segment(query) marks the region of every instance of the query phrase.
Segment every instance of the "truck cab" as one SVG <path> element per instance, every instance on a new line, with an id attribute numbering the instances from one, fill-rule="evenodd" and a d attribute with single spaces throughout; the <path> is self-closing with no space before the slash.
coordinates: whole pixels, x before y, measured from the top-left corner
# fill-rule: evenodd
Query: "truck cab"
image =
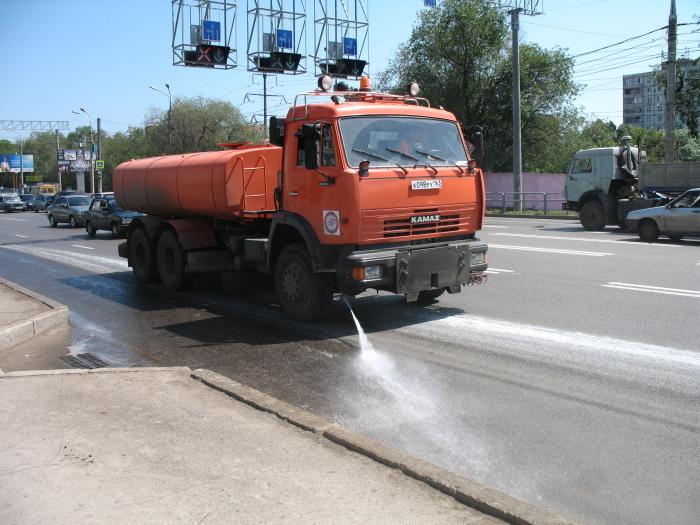
<path id="1" fill-rule="evenodd" d="M 638 149 L 627 145 L 619 147 L 593 148 L 579 151 L 575 154 L 566 177 L 565 186 L 565 195 L 568 209 L 578 211 L 581 223 L 585 229 L 594 231 L 601 230 L 608 224 L 624 225 L 624 216 L 620 217 L 618 211 L 618 201 L 633 197 L 637 189 Z"/>

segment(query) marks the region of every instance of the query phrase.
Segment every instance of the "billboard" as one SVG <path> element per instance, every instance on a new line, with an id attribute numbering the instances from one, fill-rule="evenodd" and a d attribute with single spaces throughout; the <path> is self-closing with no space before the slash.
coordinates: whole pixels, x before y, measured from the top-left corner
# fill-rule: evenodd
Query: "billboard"
<path id="1" fill-rule="evenodd" d="M 0 154 L 0 173 L 5 173 L 9 172 L 13 173 L 28 172 L 34 172 L 34 166 L 33 155 L 6 154 Z"/>
<path id="2" fill-rule="evenodd" d="M 60 172 L 79 172 L 90 171 L 91 167 L 91 150 L 58 150 L 58 167 Z"/>

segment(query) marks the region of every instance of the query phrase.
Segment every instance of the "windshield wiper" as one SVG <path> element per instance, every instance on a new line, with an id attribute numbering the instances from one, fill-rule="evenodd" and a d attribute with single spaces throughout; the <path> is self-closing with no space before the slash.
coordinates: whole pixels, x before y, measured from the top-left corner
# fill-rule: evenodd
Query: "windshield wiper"
<path id="1" fill-rule="evenodd" d="M 398 167 L 405 173 L 403 174 L 408 174 L 408 170 L 396 162 L 380 155 L 372 152 L 363 150 L 356 148 L 352 148 L 352 151 L 374 158 L 395 164 Z"/>
<path id="2" fill-rule="evenodd" d="M 463 174 L 463 168 L 457 164 L 448 160 L 448 159 L 442 157 L 422 150 L 416 149 L 415 152 L 430 158 L 444 162 L 452 166 L 457 168 Z"/>
<path id="3" fill-rule="evenodd" d="M 420 163 L 420 159 L 412 155 L 396 149 L 388 147 L 384 148 L 389 151 L 400 155 L 401 157 L 410 159 Z M 438 174 L 438 170 L 432 165 L 426 161 L 422 164 L 415 164 L 413 167 L 414 169 L 421 166 L 425 166 L 432 170 L 434 174 Z"/>

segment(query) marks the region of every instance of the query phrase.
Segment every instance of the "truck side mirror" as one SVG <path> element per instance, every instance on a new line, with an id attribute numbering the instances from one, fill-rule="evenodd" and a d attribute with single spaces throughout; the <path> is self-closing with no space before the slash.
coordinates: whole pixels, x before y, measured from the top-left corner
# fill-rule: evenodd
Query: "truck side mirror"
<path id="1" fill-rule="evenodd" d="M 320 166 L 320 123 L 306 124 L 302 125 L 302 135 L 304 139 L 304 159 L 306 169 L 318 169 Z"/>
<path id="2" fill-rule="evenodd" d="M 474 138 L 473 144 L 474 144 L 473 158 L 477 160 L 479 166 L 483 166 L 483 161 L 485 150 L 482 131 L 476 131 L 473 138 Z"/>

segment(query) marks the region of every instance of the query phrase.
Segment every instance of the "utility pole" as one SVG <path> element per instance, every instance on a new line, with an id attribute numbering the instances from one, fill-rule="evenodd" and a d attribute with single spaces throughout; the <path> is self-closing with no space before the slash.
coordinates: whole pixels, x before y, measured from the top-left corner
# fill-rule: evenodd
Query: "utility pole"
<path id="1" fill-rule="evenodd" d="M 267 73 L 263 73 L 263 94 L 264 92 L 263 101 L 263 107 L 264 123 L 263 127 L 264 137 L 268 137 L 268 127 L 267 104 L 267 98 L 268 100 L 267 91 Z"/>
<path id="2" fill-rule="evenodd" d="M 61 173 L 58 161 L 60 146 L 59 130 L 55 129 L 56 144 L 57 164 L 57 173 L 58 187 L 59 185 L 58 191 L 62 191 Z"/>
<path id="3" fill-rule="evenodd" d="M 522 141 L 520 95 L 520 72 L 519 49 L 519 14 L 524 10 L 520 8 L 511 9 L 512 42 L 513 94 L 513 164 L 514 188 L 514 199 L 513 203 L 515 211 L 522 211 L 523 207 L 522 196 Z"/>
<path id="4" fill-rule="evenodd" d="M 19 190 L 18 194 L 23 194 L 24 192 L 24 183 L 23 160 L 23 143 L 22 138 L 23 137 L 19 136 L 20 154 L 20 171 Z"/>
<path id="5" fill-rule="evenodd" d="M 671 0 L 671 7 L 668 26 L 668 47 L 667 74 L 666 99 L 665 112 L 665 149 L 664 154 L 665 162 L 672 162 L 676 160 L 675 143 L 675 137 L 676 91 L 676 57 L 677 35 L 677 25 L 676 4 L 675 0 Z"/>
<path id="6" fill-rule="evenodd" d="M 93 164 L 97 160 L 102 160 L 101 149 L 101 118 L 97 116 L 97 159 L 93 160 Z M 97 182 L 97 192 L 102 194 L 102 168 L 97 170 L 98 175 Z"/>

